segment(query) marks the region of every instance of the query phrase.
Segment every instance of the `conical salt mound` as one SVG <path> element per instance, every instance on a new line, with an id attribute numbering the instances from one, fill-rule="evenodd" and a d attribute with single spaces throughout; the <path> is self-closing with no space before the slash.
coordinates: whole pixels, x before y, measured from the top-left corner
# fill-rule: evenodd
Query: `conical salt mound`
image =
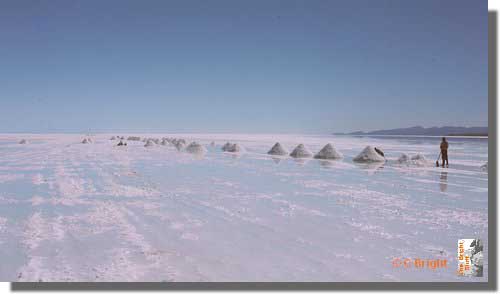
<path id="1" fill-rule="evenodd" d="M 153 141 L 151 140 L 147 140 L 146 145 L 145 143 L 144 147 L 153 147 L 155 145 Z"/>
<path id="2" fill-rule="evenodd" d="M 336 150 L 332 145 L 328 143 L 314 156 L 314 158 L 319 159 L 340 159 L 344 156 Z"/>
<path id="3" fill-rule="evenodd" d="M 413 165 L 420 166 L 424 166 L 428 164 L 428 162 L 423 154 L 416 154 L 410 157 L 410 156 L 406 154 L 402 154 L 398 159 L 397 162 L 400 164 Z"/>
<path id="4" fill-rule="evenodd" d="M 206 152 L 207 150 L 203 146 L 196 142 L 193 142 L 189 144 L 185 149 L 186 152 L 194 154 L 202 154 Z"/>
<path id="5" fill-rule="evenodd" d="M 415 165 L 420 166 L 424 166 L 428 164 L 428 162 L 424 155 L 420 154 L 416 154 L 411 157 L 411 162 Z"/>
<path id="6" fill-rule="evenodd" d="M 165 146 L 169 144 L 168 139 L 165 138 L 161 141 L 161 145 Z"/>
<path id="7" fill-rule="evenodd" d="M 174 144 L 174 145 L 176 148 L 176 149 L 180 151 L 181 150 L 185 147 L 186 144 L 184 140 L 183 139 L 176 141 Z"/>
<path id="8" fill-rule="evenodd" d="M 84 144 L 86 144 L 91 143 L 90 139 L 84 138 L 81 143 Z"/>
<path id="9" fill-rule="evenodd" d="M 410 157 L 408 155 L 403 153 L 398 159 L 397 162 L 400 164 L 405 164 L 409 163 L 410 159 Z"/>
<path id="10" fill-rule="evenodd" d="M 298 158 L 307 158 L 312 157 L 312 153 L 308 150 L 307 150 L 303 144 L 299 144 L 290 154 L 291 157 Z"/>
<path id="11" fill-rule="evenodd" d="M 272 155 L 283 156 L 288 155 L 289 152 L 278 142 L 268 151 L 269 156 L 270 155 Z"/>
<path id="12" fill-rule="evenodd" d="M 23 139 L 18 143 L 21 144 L 27 144 L 27 140 Z"/>
<path id="13" fill-rule="evenodd" d="M 221 151 L 228 151 L 232 146 L 232 144 L 228 142 L 224 144 L 221 149 L 223 150 Z"/>
<path id="14" fill-rule="evenodd" d="M 420 154 L 415 154 L 417 155 L 413 155 L 411 158 L 411 160 L 418 161 L 427 161 L 424 155 Z"/>
<path id="15" fill-rule="evenodd" d="M 239 144 L 235 143 L 234 145 L 233 143 L 227 151 L 228 152 L 233 152 L 233 153 L 242 151 L 243 149 Z"/>
<path id="16" fill-rule="evenodd" d="M 170 142 L 175 146 L 176 146 L 180 144 L 180 145 L 185 146 L 187 142 L 183 139 L 179 139 L 175 138 Z"/>
<path id="17" fill-rule="evenodd" d="M 376 151 L 374 147 L 370 146 L 367 146 L 359 155 L 354 158 L 353 159 L 354 162 L 364 163 L 377 162 L 384 162 L 385 158 Z"/>

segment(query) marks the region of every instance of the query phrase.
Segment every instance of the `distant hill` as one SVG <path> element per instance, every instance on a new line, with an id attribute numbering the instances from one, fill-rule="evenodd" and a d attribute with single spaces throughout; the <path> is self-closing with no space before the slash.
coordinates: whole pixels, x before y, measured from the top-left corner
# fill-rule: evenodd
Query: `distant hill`
<path id="1" fill-rule="evenodd" d="M 337 135 L 356 135 L 360 136 L 365 135 L 386 135 L 429 136 L 488 136 L 488 127 L 456 127 L 450 126 L 425 128 L 420 126 L 414 126 L 416 127 L 403 128 L 384 130 L 380 130 L 368 132 L 359 131 L 348 133 L 334 133 Z"/>

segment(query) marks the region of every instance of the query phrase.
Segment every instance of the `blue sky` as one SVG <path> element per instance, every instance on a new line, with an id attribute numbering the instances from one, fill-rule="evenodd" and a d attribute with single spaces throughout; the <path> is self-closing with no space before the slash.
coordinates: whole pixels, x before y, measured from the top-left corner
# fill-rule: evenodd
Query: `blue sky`
<path id="1" fill-rule="evenodd" d="M 0 1 L 0 132 L 96 132 L 119 131 L 198 132 L 282 132 L 327 133 L 339 131 L 366 130 L 414 126 L 440 126 L 444 125 L 487 126 L 488 47 L 487 32 L 487 1 L 406 0 L 250 1 L 162 1 L 93 0 L 69 1 L 41 1 Z"/>

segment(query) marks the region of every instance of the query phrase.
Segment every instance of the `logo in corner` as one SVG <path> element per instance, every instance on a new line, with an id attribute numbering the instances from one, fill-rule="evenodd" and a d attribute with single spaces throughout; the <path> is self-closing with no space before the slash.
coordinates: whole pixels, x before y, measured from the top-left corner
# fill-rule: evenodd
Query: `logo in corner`
<path id="1" fill-rule="evenodd" d="M 459 239 L 458 242 L 457 252 L 458 262 L 458 266 L 457 273 L 459 276 L 478 277 L 483 277 L 483 242 L 479 239 Z"/>

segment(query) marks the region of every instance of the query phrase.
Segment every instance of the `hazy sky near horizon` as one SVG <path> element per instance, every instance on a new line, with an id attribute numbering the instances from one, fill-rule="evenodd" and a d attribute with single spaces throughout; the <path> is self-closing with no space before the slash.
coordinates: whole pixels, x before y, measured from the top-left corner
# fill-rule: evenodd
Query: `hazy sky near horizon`
<path id="1" fill-rule="evenodd" d="M 430 126 L 454 125 L 467 126 L 486 126 L 488 119 L 488 52 L 487 1 L 469 0 L 376 0 L 240 1 L 86 0 L 75 1 L 59 0 L 25 1 L 0 1 L 0 132 L 160 131 L 171 132 L 306 132 L 321 133 L 406 127 L 415 125 Z"/>

